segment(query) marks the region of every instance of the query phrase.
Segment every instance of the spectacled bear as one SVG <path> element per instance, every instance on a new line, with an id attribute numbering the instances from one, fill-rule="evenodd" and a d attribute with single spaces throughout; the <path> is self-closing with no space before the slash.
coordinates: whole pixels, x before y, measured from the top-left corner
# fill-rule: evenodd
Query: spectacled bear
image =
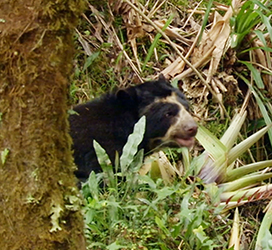
<path id="1" fill-rule="evenodd" d="M 70 115 L 69 119 L 70 125 L 70 133 L 73 140 L 74 159 L 77 166 L 76 176 L 81 180 L 86 180 L 91 171 L 100 172 L 101 168 L 98 162 L 93 146 L 93 140 L 96 140 L 106 151 L 111 161 L 115 162 L 116 151 L 121 155 L 123 147 L 127 141 L 128 137 L 133 131 L 135 123 L 144 115 L 146 116 L 146 129 L 143 140 L 138 149 L 144 149 L 145 154 L 157 148 L 166 147 L 191 147 L 194 143 L 194 137 L 197 132 L 197 124 L 189 113 L 189 105 L 183 94 L 177 89 L 171 86 L 169 82 L 161 75 L 158 80 L 146 82 L 142 84 L 124 89 L 120 89 L 89 102 L 74 107 L 75 114 Z"/>

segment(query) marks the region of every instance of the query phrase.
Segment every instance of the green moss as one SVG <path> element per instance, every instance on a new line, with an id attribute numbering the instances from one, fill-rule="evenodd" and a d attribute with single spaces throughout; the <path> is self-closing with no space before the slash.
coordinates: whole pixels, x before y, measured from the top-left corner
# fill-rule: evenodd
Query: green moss
<path id="1" fill-rule="evenodd" d="M 67 109 L 67 95 L 69 84 L 67 79 L 72 70 L 73 46 L 73 28 L 86 3 L 82 0 L 74 1 L 5 1 L 1 1 L 0 16 L 6 21 L 1 23 L 0 44 L 0 108 L 2 115 L 0 134 L 0 152 L 8 151 L 4 162 L 0 160 L 0 191 L 2 199 L 0 210 L 0 223 L 3 227 L 0 233 L 1 238 L 0 249 L 85 249 L 82 214 L 79 210 L 71 211 L 66 205 L 74 205 L 64 197 L 71 196 L 79 196 L 73 171 L 73 161 L 71 151 L 71 139 L 68 132 Z M 53 208 L 57 208 L 52 214 Z M 56 229 L 50 232 L 51 228 Z"/>

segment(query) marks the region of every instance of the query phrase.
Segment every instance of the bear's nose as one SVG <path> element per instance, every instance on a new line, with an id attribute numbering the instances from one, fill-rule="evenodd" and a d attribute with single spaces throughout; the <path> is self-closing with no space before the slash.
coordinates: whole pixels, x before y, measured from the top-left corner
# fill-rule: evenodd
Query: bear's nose
<path id="1" fill-rule="evenodd" d="M 188 136 L 192 137 L 196 135 L 198 128 L 197 124 L 194 122 L 192 122 L 184 126 L 184 130 Z"/>

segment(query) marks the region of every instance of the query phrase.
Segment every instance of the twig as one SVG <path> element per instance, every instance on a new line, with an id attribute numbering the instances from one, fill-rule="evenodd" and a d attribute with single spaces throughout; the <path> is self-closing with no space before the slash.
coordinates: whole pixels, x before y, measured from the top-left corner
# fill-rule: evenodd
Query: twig
<path id="1" fill-rule="evenodd" d="M 229 119 L 230 119 L 229 114 L 228 114 L 226 109 L 214 91 L 207 81 L 204 78 L 200 72 L 184 57 L 177 47 L 165 33 L 147 16 L 133 4 L 128 0 L 122 0 L 130 6 L 136 11 L 151 25 L 167 40 L 170 45 L 177 53 L 181 58 L 196 74 L 203 83 L 218 102 L 224 112 Z"/>

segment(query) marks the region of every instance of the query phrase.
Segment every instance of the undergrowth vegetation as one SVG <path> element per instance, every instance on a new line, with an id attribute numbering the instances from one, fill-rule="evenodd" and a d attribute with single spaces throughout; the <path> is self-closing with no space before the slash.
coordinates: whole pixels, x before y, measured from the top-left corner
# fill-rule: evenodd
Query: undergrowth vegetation
<path id="1" fill-rule="evenodd" d="M 127 0 L 107 1 L 100 2 L 89 0 L 81 25 L 76 31 L 76 39 L 79 52 L 75 59 L 75 72 L 71 89 L 71 103 L 84 102 L 112 88 L 133 85 L 156 77 L 161 73 L 183 91 L 192 104 L 192 111 L 200 126 L 197 138 L 198 142 L 192 150 L 182 149 L 157 153 L 144 160 L 143 152 L 136 152 L 144 127 L 142 120 L 125 147 L 122 156 L 116 159 L 116 171 L 112 170 L 105 154 L 99 145 L 95 145 L 103 170 L 103 174 L 91 174 L 88 182 L 84 184 L 82 189 L 86 202 L 84 210 L 86 223 L 86 233 L 90 249 L 254 249 L 272 249 L 270 228 L 271 224 L 271 200 L 272 132 L 271 126 L 272 69 L 271 65 L 272 29 L 271 23 L 272 5 L 270 1 L 206 1 L 201 2 L 164 0 L 160 1 Z"/>

